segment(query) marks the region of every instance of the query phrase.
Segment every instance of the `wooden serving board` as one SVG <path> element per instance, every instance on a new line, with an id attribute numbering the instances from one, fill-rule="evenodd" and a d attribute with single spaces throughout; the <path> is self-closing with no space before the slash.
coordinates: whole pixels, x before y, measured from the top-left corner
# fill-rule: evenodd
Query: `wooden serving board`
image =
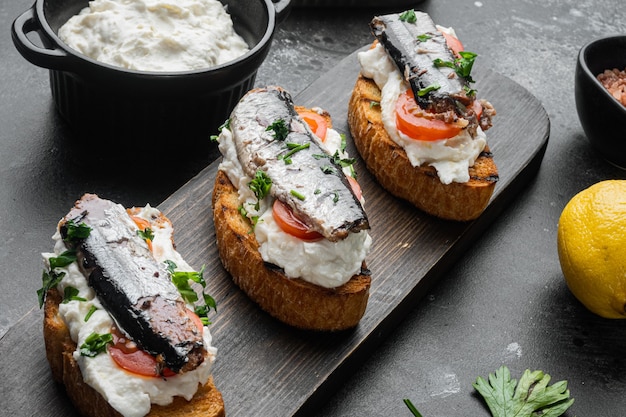
<path id="1" fill-rule="evenodd" d="M 538 171 L 549 138 L 549 120 L 541 104 L 526 90 L 511 80 L 494 72 L 475 68 L 479 96 L 490 99 L 498 112 L 488 138 L 500 175 L 492 200 L 482 216 L 469 224 L 438 220 L 389 195 L 373 179 L 359 158 L 356 168 L 366 201 L 366 208 L 372 228 L 373 248 L 366 262 L 373 275 L 369 304 L 360 325 L 353 330 L 330 334 L 294 330 L 274 320 L 252 303 L 232 282 L 218 259 L 211 210 L 211 193 L 218 162 L 212 164 L 159 206 L 174 222 L 179 251 L 197 269 L 205 263 L 210 292 L 218 302 L 218 308 L 211 329 L 219 354 L 214 370 L 214 381 L 223 394 L 228 416 L 278 416 L 305 415 L 328 397 L 356 367 L 366 360 L 378 344 L 424 296 L 428 290 L 480 235 Z M 3 415 L 71 416 L 76 414 L 62 389 L 51 382 L 41 334 L 41 311 L 36 307 L 0 340 L 0 364 L 8 391 L 0 393 Z M 332 114 L 335 129 L 348 135 L 350 155 L 358 158 L 349 136 L 346 119 L 347 104 L 358 70 L 355 52 L 295 98 L 296 104 L 323 107 Z"/>

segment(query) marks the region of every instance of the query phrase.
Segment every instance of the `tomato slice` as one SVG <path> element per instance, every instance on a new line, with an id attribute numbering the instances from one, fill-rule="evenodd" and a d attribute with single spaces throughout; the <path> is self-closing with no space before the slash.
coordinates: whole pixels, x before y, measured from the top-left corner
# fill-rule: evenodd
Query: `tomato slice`
<path id="1" fill-rule="evenodd" d="M 317 241 L 323 239 L 323 237 L 319 232 L 312 230 L 301 220 L 295 215 L 290 207 L 276 198 L 273 205 L 273 217 L 276 222 L 283 231 L 299 239 L 306 241 Z"/>
<path id="2" fill-rule="evenodd" d="M 456 136 L 463 129 L 455 124 L 447 123 L 439 119 L 429 118 L 420 115 L 418 110 L 422 110 L 418 106 L 411 90 L 407 90 L 399 96 L 396 105 L 396 125 L 399 131 L 413 139 L 425 141 L 433 141 L 445 139 Z"/>
<path id="3" fill-rule="evenodd" d="M 307 123 L 315 135 L 320 138 L 323 143 L 326 139 L 327 127 L 327 123 L 325 118 L 321 115 L 313 111 L 302 111 L 298 113 L 303 120 Z"/>
<path id="4" fill-rule="evenodd" d="M 348 181 L 350 184 L 353 192 L 359 201 L 362 197 L 362 190 L 356 179 L 355 179 L 351 176 L 347 176 Z"/>
<path id="5" fill-rule="evenodd" d="M 130 215 L 131 218 L 138 227 L 140 230 L 144 231 L 148 228 L 151 228 L 151 225 L 149 221 L 138 216 L 136 216 Z M 152 241 L 149 239 L 145 240 L 148 246 L 150 251 L 152 252 Z"/>
<path id="6" fill-rule="evenodd" d="M 109 354 L 116 364 L 123 369 L 139 375 L 151 377 L 170 377 L 177 374 L 168 368 L 164 368 L 160 374 L 155 357 L 141 349 L 133 342 L 128 340 L 117 328 L 113 328 L 111 333 L 113 337 L 113 344 L 108 347 Z M 202 320 L 193 312 L 188 309 L 188 315 L 194 321 L 202 333 L 203 327 Z"/>
<path id="7" fill-rule="evenodd" d="M 451 34 L 446 33 L 442 31 L 441 33 L 442 33 L 445 39 L 448 46 L 457 57 L 460 57 L 459 52 L 464 51 L 464 47 L 459 39 Z"/>

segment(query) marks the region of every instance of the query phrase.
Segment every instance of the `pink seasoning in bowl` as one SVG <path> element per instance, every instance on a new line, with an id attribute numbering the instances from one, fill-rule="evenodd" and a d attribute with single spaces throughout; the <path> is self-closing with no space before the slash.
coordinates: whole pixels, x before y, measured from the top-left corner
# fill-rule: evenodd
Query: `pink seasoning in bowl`
<path id="1" fill-rule="evenodd" d="M 623 105 L 626 106 L 626 69 L 621 71 L 617 69 L 607 70 L 597 76 L 598 81 L 606 88 L 613 97 Z"/>

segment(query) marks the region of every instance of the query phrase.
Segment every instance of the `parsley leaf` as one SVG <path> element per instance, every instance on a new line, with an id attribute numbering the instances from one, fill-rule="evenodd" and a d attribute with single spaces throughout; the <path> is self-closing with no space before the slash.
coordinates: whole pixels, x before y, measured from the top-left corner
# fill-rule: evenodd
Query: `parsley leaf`
<path id="1" fill-rule="evenodd" d="M 223 129 L 230 130 L 230 119 L 227 119 L 222 125 L 218 127 L 218 132 L 219 130 L 220 134 Z M 214 142 L 218 142 L 219 136 L 220 135 L 211 135 L 210 138 L 210 140 Z"/>
<path id="2" fill-rule="evenodd" d="M 440 58 L 433 60 L 434 67 L 448 67 L 454 69 L 457 75 L 466 79 L 470 83 L 474 82 L 470 74 L 477 54 L 472 52 L 466 51 L 459 51 L 460 58 L 454 59 L 454 62 L 441 60 Z"/>
<path id="3" fill-rule="evenodd" d="M 71 286 L 67 286 L 64 290 L 64 296 L 62 302 L 64 304 L 68 303 L 70 301 L 86 301 L 86 299 L 82 297 L 78 297 L 79 291 L 77 288 Z"/>
<path id="4" fill-rule="evenodd" d="M 137 235 L 143 239 L 147 241 L 147 240 L 151 240 L 150 241 L 154 240 L 154 233 L 152 229 L 148 227 L 144 228 L 146 229 L 141 230 L 137 230 Z"/>
<path id="5" fill-rule="evenodd" d="M 289 133 L 289 129 L 284 119 L 277 119 L 271 124 L 266 128 L 266 131 L 273 131 L 274 137 L 276 140 L 283 141 L 285 140 Z"/>
<path id="6" fill-rule="evenodd" d="M 422 97 L 432 91 L 433 91 L 437 90 L 442 87 L 438 84 L 436 83 L 428 86 L 419 90 L 418 92 L 418 96 Z"/>
<path id="7" fill-rule="evenodd" d="M 66 238 L 63 240 L 72 242 L 77 240 L 84 239 L 88 237 L 92 229 L 87 225 L 83 222 L 78 224 L 72 219 L 66 222 L 65 226 L 67 230 Z"/>
<path id="8" fill-rule="evenodd" d="M 174 271 L 178 267 L 172 260 L 166 260 L 167 269 L 171 276 L 172 281 L 185 301 L 191 304 L 195 304 L 199 299 L 198 294 L 191 286 L 189 282 L 190 281 L 200 284 L 202 287 L 203 304 L 195 305 L 194 308 L 195 313 L 199 316 L 204 325 L 210 324 L 208 314 L 212 308 L 215 311 L 217 311 L 217 306 L 213 297 L 205 293 L 206 283 L 203 275 L 205 268 L 204 264 L 199 272 L 191 271 Z"/>
<path id="9" fill-rule="evenodd" d="M 92 305 L 89 310 L 87 314 L 86 314 L 84 318 L 84 322 L 87 322 L 90 318 L 98 309 L 95 305 Z"/>
<path id="10" fill-rule="evenodd" d="M 473 386 L 482 395 L 490 410 L 493 417 L 534 417 L 539 416 L 554 417 L 561 416 L 574 402 L 573 398 L 569 398 L 570 394 L 567 388 L 567 381 L 560 381 L 548 387 L 550 376 L 539 370 L 534 371 L 526 370 L 518 382 L 511 378 L 509 369 L 505 366 L 501 366 L 494 374 L 489 374 L 488 381 L 479 376 Z"/>
<path id="11" fill-rule="evenodd" d="M 80 352 L 81 356 L 94 357 L 100 353 L 105 351 L 107 345 L 113 343 L 113 336 L 109 333 L 103 334 L 99 334 L 94 332 L 89 335 L 85 340 L 85 341 L 80 347 Z"/>
<path id="12" fill-rule="evenodd" d="M 72 263 L 77 260 L 76 251 L 74 250 L 66 250 L 58 256 L 49 258 L 49 263 L 51 271 L 52 270 L 58 267 L 64 267 Z"/>
<path id="13" fill-rule="evenodd" d="M 423 42 L 427 41 L 427 40 L 431 39 L 431 36 L 427 34 L 421 34 L 416 37 L 418 41 Z"/>
<path id="14" fill-rule="evenodd" d="M 415 417 L 422 417 L 422 416 L 413 404 L 409 399 L 404 399 L 403 401 L 408 408 Z"/>
<path id="15" fill-rule="evenodd" d="M 408 23 L 415 23 L 417 19 L 416 18 L 415 10 L 414 9 L 410 9 L 403 12 L 399 15 L 399 20 L 401 21 L 405 21 Z"/>
<path id="16" fill-rule="evenodd" d="M 251 189 L 259 201 L 266 197 L 270 190 L 272 183 L 271 179 L 265 172 L 261 170 L 257 170 L 254 179 L 250 180 L 249 187 Z M 257 203 L 255 207 L 258 211 L 259 207 L 259 203 Z"/>
<path id="17" fill-rule="evenodd" d="M 42 288 L 37 291 L 38 298 L 39 302 L 40 309 L 44 303 L 46 295 L 49 289 L 56 287 L 65 275 L 65 272 L 45 271 L 44 269 L 42 276 Z"/>

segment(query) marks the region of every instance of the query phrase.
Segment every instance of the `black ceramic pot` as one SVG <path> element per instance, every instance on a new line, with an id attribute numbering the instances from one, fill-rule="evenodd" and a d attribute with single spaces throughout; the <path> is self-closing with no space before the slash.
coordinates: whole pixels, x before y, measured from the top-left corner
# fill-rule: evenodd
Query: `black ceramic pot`
<path id="1" fill-rule="evenodd" d="M 289 12 L 290 0 L 222 0 L 232 18 L 235 30 L 249 43 L 250 51 L 234 61 L 207 69 L 172 73 L 128 70 L 96 61 L 68 47 L 57 35 L 58 29 L 72 16 L 88 5 L 88 0 L 37 0 L 32 7 L 15 19 L 12 28 L 12 38 L 17 49 L 30 63 L 49 69 L 52 96 L 59 112 L 68 123 L 81 143 L 97 143 L 101 152 L 117 151 L 111 147 L 121 146 L 141 148 L 152 147 L 201 147 L 226 119 L 239 99 L 253 86 L 258 68 L 267 56 L 277 23 Z M 32 40 L 31 33 L 39 36 L 41 44 Z"/>
<path id="2" fill-rule="evenodd" d="M 581 48 L 576 66 L 575 81 L 575 96 L 578 115 L 587 138 L 600 155 L 613 164 L 626 169 L 626 107 L 616 100 L 596 78 L 600 74 L 608 69 L 626 70 L 626 36 L 613 36 L 593 41 Z"/>

